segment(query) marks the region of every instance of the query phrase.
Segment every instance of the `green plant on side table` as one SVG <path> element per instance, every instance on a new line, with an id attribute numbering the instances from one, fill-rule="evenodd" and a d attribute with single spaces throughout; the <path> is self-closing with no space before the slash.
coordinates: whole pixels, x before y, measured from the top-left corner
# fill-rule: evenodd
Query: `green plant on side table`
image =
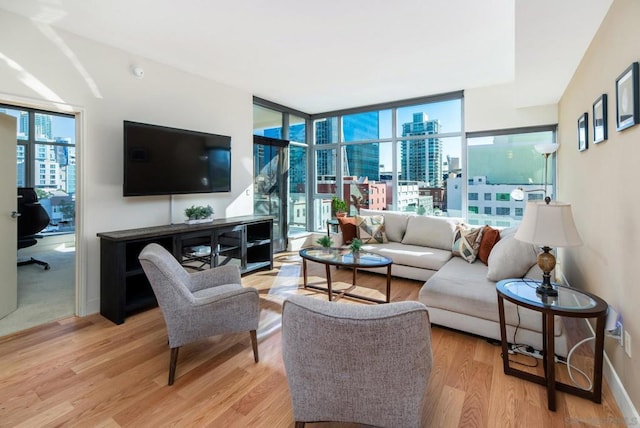
<path id="1" fill-rule="evenodd" d="M 338 196 L 333 196 L 332 199 L 332 207 L 334 212 L 337 217 L 346 215 L 347 211 L 347 204 L 344 200 L 337 197 Z"/>
<path id="2" fill-rule="evenodd" d="M 322 236 L 315 242 L 325 248 L 330 248 L 333 243 L 332 239 L 328 236 Z"/>
<path id="3" fill-rule="evenodd" d="M 349 247 L 352 253 L 359 253 L 361 249 L 362 245 L 362 241 L 360 239 L 356 238 L 354 238 L 351 243 Z"/>
<path id="4" fill-rule="evenodd" d="M 193 206 L 185 208 L 184 213 L 187 218 L 187 223 L 197 223 L 209 221 L 212 221 L 212 216 L 214 212 L 213 208 L 209 205 L 205 206 Z"/>

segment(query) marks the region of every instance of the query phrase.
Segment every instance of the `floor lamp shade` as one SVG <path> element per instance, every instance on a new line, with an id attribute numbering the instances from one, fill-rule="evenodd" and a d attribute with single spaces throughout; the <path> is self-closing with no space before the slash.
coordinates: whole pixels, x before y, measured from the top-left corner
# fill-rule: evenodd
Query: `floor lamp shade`
<path id="1" fill-rule="evenodd" d="M 536 290 L 538 294 L 545 296 L 557 296 L 557 291 L 553 287 L 550 280 L 550 273 L 555 267 L 556 263 L 554 255 L 550 252 L 552 247 L 566 247 L 582 245 L 582 241 L 576 229 L 570 204 L 554 201 L 527 202 L 523 219 L 514 238 L 519 240 L 541 246 L 543 251 L 538 256 L 538 265 L 543 272 L 543 280 Z"/>

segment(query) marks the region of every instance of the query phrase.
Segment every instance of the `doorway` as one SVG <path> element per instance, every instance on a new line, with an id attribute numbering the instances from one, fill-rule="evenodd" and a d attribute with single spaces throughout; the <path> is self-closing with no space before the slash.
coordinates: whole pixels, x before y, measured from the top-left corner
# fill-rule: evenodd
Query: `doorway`
<path id="1" fill-rule="evenodd" d="M 287 204 L 282 201 L 288 194 L 288 141 L 272 138 L 254 135 L 254 215 L 268 215 L 273 217 L 273 235 L 272 239 L 274 252 L 284 251 L 287 246 L 286 240 L 288 227 L 287 220 Z"/>
<path id="2" fill-rule="evenodd" d="M 36 235 L 35 243 L 17 250 L 17 261 L 36 259 L 46 262 L 49 268 L 41 264 L 28 264 L 17 268 L 18 308 L 0 320 L 0 336 L 8 334 L 62 318 L 73 316 L 76 312 L 76 268 L 75 264 L 76 222 L 76 119 L 74 115 L 5 104 L 0 104 L 0 112 L 16 118 L 16 169 L 15 176 L 2 181 L 13 188 L 12 193 L 16 194 L 16 187 L 28 187 L 34 189 L 38 199 L 37 203 L 45 210 L 50 219 Z M 19 247 L 14 239 L 14 248 Z"/>

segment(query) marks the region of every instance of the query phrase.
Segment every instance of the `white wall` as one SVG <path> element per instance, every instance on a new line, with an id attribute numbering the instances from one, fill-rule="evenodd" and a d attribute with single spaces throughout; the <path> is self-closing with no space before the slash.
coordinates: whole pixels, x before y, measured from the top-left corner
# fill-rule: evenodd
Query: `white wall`
<path id="1" fill-rule="evenodd" d="M 465 125 L 465 131 L 469 132 L 504 129 L 523 127 L 556 124 L 558 120 L 557 105 L 550 105 L 522 108 L 516 107 L 514 83 L 506 83 L 506 84 L 487 87 L 466 89 L 464 93 Z"/>
<path id="2" fill-rule="evenodd" d="M 559 184 L 559 198 L 572 203 L 575 222 L 584 242 L 583 246 L 561 252 L 563 270 L 569 282 L 574 286 L 588 290 L 602 297 L 624 317 L 624 327 L 632 336 L 632 357 L 627 356 L 615 340 L 605 340 L 606 353 L 636 408 L 640 407 L 640 323 L 638 273 L 637 266 L 639 253 L 640 227 L 638 216 L 640 209 L 636 179 L 640 156 L 640 124 L 618 133 L 615 124 L 616 108 L 615 80 L 632 62 L 640 61 L 640 24 L 640 2 L 636 0 L 615 0 L 574 75 L 559 104 L 559 136 L 561 143 L 558 154 Z M 608 93 L 608 140 L 593 145 L 592 126 L 592 103 L 603 93 Z M 577 149 L 577 118 L 585 112 L 589 113 L 589 148 L 581 153 Z"/>
<path id="3" fill-rule="evenodd" d="M 95 233 L 109 231 L 185 221 L 181 211 L 192 204 L 209 204 L 215 209 L 215 217 L 252 214 L 252 94 L 180 71 L 74 35 L 39 26 L 31 21 L 0 10 L 0 102 L 9 103 L 19 102 L 29 106 L 80 112 L 78 147 L 79 194 L 77 201 L 81 234 L 78 241 L 80 269 L 86 279 L 86 294 L 83 299 L 87 313 L 99 312 L 99 241 Z M 169 196 L 122 198 L 123 119 L 228 135 L 232 137 L 232 193 L 175 196 L 173 213 L 169 213 Z M 136 79 L 129 69 L 133 63 L 145 69 L 145 79 Z"/>

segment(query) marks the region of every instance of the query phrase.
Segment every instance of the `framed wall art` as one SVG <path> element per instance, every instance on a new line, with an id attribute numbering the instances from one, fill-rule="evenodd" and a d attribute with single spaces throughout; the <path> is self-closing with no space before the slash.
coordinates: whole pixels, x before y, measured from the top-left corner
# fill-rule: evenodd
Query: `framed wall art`
<path id="1" fill-rule="evenodd" d="M 579 151 L 585 151 L 588 147 L 588 113 L 584 112 L 578 119 L 577 124 L 578 148 Z"/>
<path id="2" fill-rule="evenodd" d="M 639 63 L 634 61 L 616 80 L 616 129 L 620 131 L 635 125 L 639 123 L 640 106 L 639 85 L 638 77 L 639 71 Z"/>
<path id="3" fill-rule="evenodd" d="M 592 111 L 593 133 L 593 142 L 598 143 L 607 140 L 608 136 L 607 125 L 607 94 L 602 94 L 593 104 Z"/>

